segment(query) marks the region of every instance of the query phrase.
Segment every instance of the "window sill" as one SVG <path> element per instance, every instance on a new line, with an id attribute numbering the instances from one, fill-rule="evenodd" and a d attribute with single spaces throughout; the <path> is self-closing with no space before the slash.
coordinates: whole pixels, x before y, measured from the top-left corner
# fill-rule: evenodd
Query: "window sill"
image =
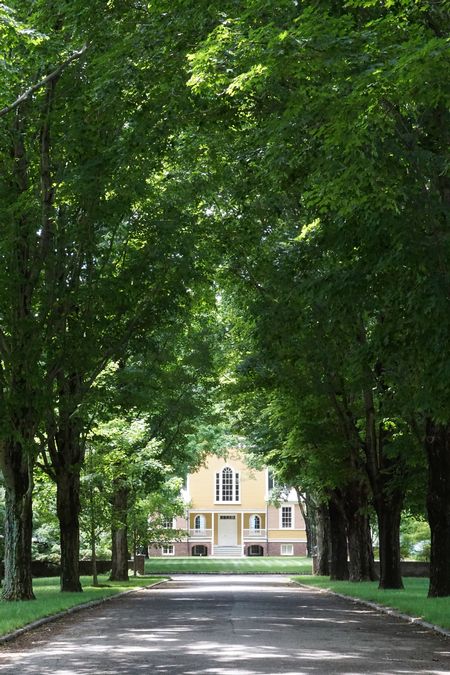
<path id="1" fill-rule="evenodd" d="M 241 503 L 241 501 L 213 501 L 214 505 L 240 505 Z"/>

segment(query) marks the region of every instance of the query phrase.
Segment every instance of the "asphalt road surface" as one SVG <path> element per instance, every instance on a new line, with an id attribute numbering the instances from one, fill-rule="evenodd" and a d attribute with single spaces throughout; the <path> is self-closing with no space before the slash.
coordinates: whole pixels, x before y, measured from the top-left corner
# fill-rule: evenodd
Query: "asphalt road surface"
<path id="1" fill-rule="evenodd" d="M 261 675 L 281 673 L 285 675 L 359 674 L 408 675 L 412 673 L 439 675 L 450 673 L 450 640 L 421 628 L 342 599 L 313 590 L 304 589 L 290 583 L 288 577 L 272 576 L 178 576 L 154 589 L 142 590 L 45 626 L 0 649 L 0 672 L 21 675 L 97 675 L 107 673 L 122 675 Z"/>

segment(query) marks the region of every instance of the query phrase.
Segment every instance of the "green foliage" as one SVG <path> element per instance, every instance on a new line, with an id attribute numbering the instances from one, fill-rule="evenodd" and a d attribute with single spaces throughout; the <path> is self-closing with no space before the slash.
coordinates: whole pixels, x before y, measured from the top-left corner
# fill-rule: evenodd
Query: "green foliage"
<path id="1" fill-rule="evenodd" d="M 402 520 L 400 533 L 401 553 L 403 558 L 419 560 L 425 561 L 429 561 L 430 551 L 430 529 L 426 520 L 417 518 L 407 513 L 402 515 Z"/>
<path id="2" fill-rule="evenodd" d="M 32 554 L 33 560 L 42 560 L 59 563 L 60 559 L 59 530 L 59 524 L 56 515 L 56 487 L 54 483 L 40 467 L 36 467 L 34 474 L 34 493 Z"/>

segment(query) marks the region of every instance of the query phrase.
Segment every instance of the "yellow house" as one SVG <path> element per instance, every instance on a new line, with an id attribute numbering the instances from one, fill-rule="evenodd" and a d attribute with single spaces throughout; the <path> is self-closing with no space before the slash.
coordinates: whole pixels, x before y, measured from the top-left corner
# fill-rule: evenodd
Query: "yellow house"
<path id="1" fill-rule="evenodd" d="M 304 521 L 293 489 L 277 507 L 269 503 L 273 482 L 270 469 L 257 470 L 248 466 L 238 450 L 230 450 L 226 457 L 210 456 L 204 466 L 188 476 L 184 498 L 189 506 L 184 517 L 176 518 L 166 526 L 186 531 L 186 537 L 181 541 L 160 547 L 149 546 L 149 556 L 196 556 L 205 555 L 217 557 L 232 556 L 255 556 L 260 555 L 279 556 L 306 555 L 306 538 Z"/>

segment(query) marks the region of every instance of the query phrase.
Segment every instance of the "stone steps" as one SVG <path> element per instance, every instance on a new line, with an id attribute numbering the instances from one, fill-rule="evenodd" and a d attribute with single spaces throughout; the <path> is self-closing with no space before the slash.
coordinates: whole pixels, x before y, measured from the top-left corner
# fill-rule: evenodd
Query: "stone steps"
<path id="1" fill-rule="evenodd" d="M 214 557 L 242 557 L 242 546 L 237 545 L 235 546 L 214 546 L 214 554 L 213 552 Z"/>

